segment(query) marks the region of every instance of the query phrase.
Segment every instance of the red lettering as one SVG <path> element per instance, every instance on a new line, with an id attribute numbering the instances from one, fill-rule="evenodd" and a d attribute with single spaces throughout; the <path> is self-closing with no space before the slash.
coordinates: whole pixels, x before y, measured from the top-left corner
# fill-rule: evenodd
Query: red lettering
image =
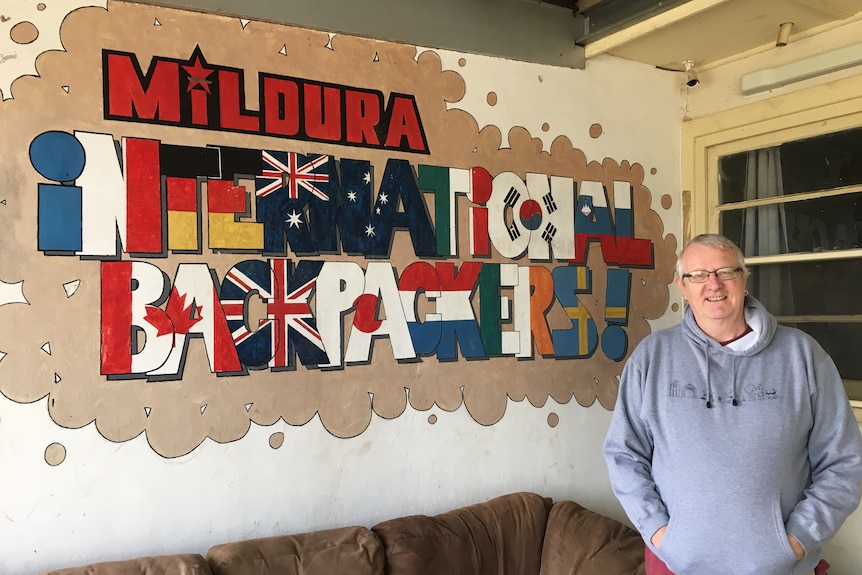
<path id="1" fill-rule="evenodd" d="M 304 91 L 305 132 L 309 138 L 334 142 L 341 141 L 341 114 L 340 89 L 336 87 L 325 87 L 315 84 L 304 84 Z"/>
<path id="2" fill-rule="evenodd" d="M 488 223 L 488 209 L 484 207 L 470 207 L 470 223 L 471 254 L 475 256 L 490 256 L 490 249 Z M 468 199 L 473 203 L 484 205 L 490 198 L 492 194 L 492 179 L 489 172 L 484 167 L 472 167 L 471 172 L 471 184 Z"/>
<path id="3" fill-rule="evenodd" d="M 493 185 L 491 176 L 487 169 L 479 166 L 471 168 L 471 187 L 469 197 L 470 201 L 474 203 L 483 205 L 491 198 Z"/>
<path id="4" fill-rule="evenodd" d="M 268 133 L 289 136 L 297 135 L 299 131 L 299 95 L 297 82 L 291 80 L 269 77 L 265 77 L 263 84 L 264 131 Z"/>
<path id="5" fill-rule="evenodd" d="M 427 145 L 415 101 L 412 96 L 398 95 L 392 95 L 388 112 L 389 121 L 388 130 L 385 146 L 389 148 L 427 152 Z M 407 141 L 407 145 L 403 147 L 402 142 L 405 137 Z"/>
<path id="6" fill-rule="evenodd" d="M 470 227 L 471 249 L 471 255 L 476 256 L 490 256 L 490 249 L 488 223 L 488 209 L 483 207 L 470 207 Z"/>
<path id="7" fill-rule="evenodd" d="M 106 58 L 107 108 L 109 115 L 130 118 L 136 117 L 140 119 L 180 122 L 179 75 L 178 63 L 156 60 L 146 87 L 142 83 L 143 79 L 138 72 L 131 55 L 124 54 L 108 53 Z"/>
<path id="8" fill-rule="evenodd" d="M 353 144 L 367 144 L 379 147 L 379 139 L 375 129 L 379 123 L 382 106 L 382 96 L 378 93 L 364 92 L 348 89 L 345 93 L 345 117 L 347 142 Z"/>
<path id="9" fill-rule="evenodd" d="M 583 264 L 586 260 L 588 245 L 591 240 L 596 240 L 600 242 L 603 258 L 606 263 L 616 265 L 629 265 L 648 266 L 653 264 L 652 242 L 648 239 L 639 239 L 608 234 L 575 233 L 575 258 L 569 261 Z"/>
<path id="10" fill-rule="evenodd" d="M 102 262 L 101 267 L 101 374 L 106 375 L 131 373 L 131 337 L 132 315 L 130 296 L 132 273 L 132 262 Z"/>
<path id="11" fill-rule="evenodd" d="M 159 153 L 159 141 L 128 138 L 123 141 L 127 204 L 126 241 L 125 250 L 129 253 L 162 253 L 162 234 L 161 183 Z"/>
<path id="12" fill-rule="evenodd" d="M 441 291 L 440 279 L 434 267 L 430 263 L 421 261 L 414 262 L 407 266 L 402 273 L 398 285 L 399 291 L 403 291 L 415 292 L 419 291 L 430 292 L 437 292 Z"/>
<path id="13" fill-rule="evenodd" d="M 380 148 L 408 152 L 428 153 L 428 145 L 414 95 L 393 93 L 384 107 L 385 95 L 379 91 L 261 73 L 259 77 L 258 109 L 246 107 L 243 70 L 208 64 L 197 47 L 190 60 L 181 61 L 153 58 L 145 75 L 133 54 L 103 50 L 104 105 L 107 119 L 146 122 L 271 135 L 303 140 Z"/>
<path id="14" fill-rule="evenodd" d="M 207 105 L 209 94 L 203 90 L 191 90 L 192 123 L 196 125 L 206 126 L 209 122 Z"/>
<path id="15" fill-rule="evenodd" d="M 207 204 L 209 213 L 243 213 L 246 209 L 246 191 L 244 186 L 235 186 L 232 180 L 208 180 L 207 185 Z"/>
<path id="16" fill-rule="evenodd" d="M 243 115 L 242 104 L 244 99 L 241 95 L 240 73 L 234 71 L 226 70 L 219 70 L 218 74 L 219 82 L 219 103 L 221 127 L 225 129 L 252 132 L 257 132 L 259 128 L 259 118 L 255 115 Z"/>
<path id="17" fill-rule="evenodd" d="M 193 178 L 166 177 L 167 199 L 167 207 L 168 211 L 186 212 L 197 213 L 197 180 Z"/>

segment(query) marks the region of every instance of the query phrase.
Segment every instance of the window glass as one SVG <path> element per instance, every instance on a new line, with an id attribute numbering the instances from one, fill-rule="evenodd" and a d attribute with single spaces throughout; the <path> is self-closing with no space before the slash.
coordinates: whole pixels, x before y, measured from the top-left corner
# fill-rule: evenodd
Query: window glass
<path id="1" fill-rule="evenodd" d="M 777 316 L 805 315 L 858 316 L 862 323 L 862 259 L 835 260 L 799 262 L 750 266 L 750 276 L 747 283 L 749 291 L 767 306 L 770 312 Z M 857 342 L 862 357 L 862 339 Z"/>
<path id="2" fill-rule="evenodd" d="M 860 359 L 858 344 L 854 345 L 862 335 L 862 323 L 849 324 L 845 323 L 819 322 L 808 322 L 804 323 L 786 323 L 786 325 L 798 328 L 812 336 L 831 356 L 837 367 L 842 379 L 862 382 L 862 359 Z"/>
<path id="3" fill-rule="evenodd" d="M 763 182 L 765 177 L 776 177 L 780 174 L 783 196 L 862 184 L 862 127 L 784 143 L 769 149 L 776 151 L 766 155 L 766 150 L 746 151 L 723 157 L 719 162 L 719 176 L 720 180 L 719 203 L 724 204 L 753 199 L 753 187 L 757 181 Z M 776 167 L 781 168 L 768 176 L 768 172 Z"/>
<path id="4" fill-rule="evenodd" d="M 747 257 L 774 255 L 786 253 L 807 253 L 834 250 L 862 248 L 862 192 L 857 192 L 778 204 L 723 211 L 719 218 L 720 232 L 738 243 Z"/>

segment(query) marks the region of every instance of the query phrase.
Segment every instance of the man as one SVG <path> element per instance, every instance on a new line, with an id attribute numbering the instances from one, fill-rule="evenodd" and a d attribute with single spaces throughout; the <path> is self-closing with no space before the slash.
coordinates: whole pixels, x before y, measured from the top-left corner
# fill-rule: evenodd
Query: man
<path id="1" fill-rule="evenodd" d="M 647 336 L 635 350 L 622 373 L 618 399 L 604 447 L 613 490 L 646 543 L 647 575 L 809 575 L 820 562 L 821 549 L 859 503 L 862 478 L 862 438 L 833 361 L 811 337 L 796 329 L 778 326 L 775 318 L 745 290 L 748 273 L 741 250 L 724 236 L 708 234 L 696 237 L 684 247 L 677 264 L 675 282 L 688 304 L 681 324 Z"/>

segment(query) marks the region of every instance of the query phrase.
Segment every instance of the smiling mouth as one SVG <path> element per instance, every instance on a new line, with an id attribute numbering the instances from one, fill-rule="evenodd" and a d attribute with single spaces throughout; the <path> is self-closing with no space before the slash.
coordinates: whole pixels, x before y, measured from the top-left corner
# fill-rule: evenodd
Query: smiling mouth
<path id="1" fill-rule="evenodd" d="M 707 297 L 706 300 L 710 302 L 718 302 L 727 299 L 727 296 L 714 296 L 712 297 Z"/>

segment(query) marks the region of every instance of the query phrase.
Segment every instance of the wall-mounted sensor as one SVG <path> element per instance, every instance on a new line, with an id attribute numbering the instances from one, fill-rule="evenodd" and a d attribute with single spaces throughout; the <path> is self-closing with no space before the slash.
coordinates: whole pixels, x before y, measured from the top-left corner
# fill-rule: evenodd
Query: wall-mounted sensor
<path id="1" fill-rule="evenodd" d="M 699 85 L 700 81 L 697 73 L 694 69 L 695 62 L 692 60 L 683 60 L 684 72 L 684 81 L 687 87 L 693 88 Z"/>

